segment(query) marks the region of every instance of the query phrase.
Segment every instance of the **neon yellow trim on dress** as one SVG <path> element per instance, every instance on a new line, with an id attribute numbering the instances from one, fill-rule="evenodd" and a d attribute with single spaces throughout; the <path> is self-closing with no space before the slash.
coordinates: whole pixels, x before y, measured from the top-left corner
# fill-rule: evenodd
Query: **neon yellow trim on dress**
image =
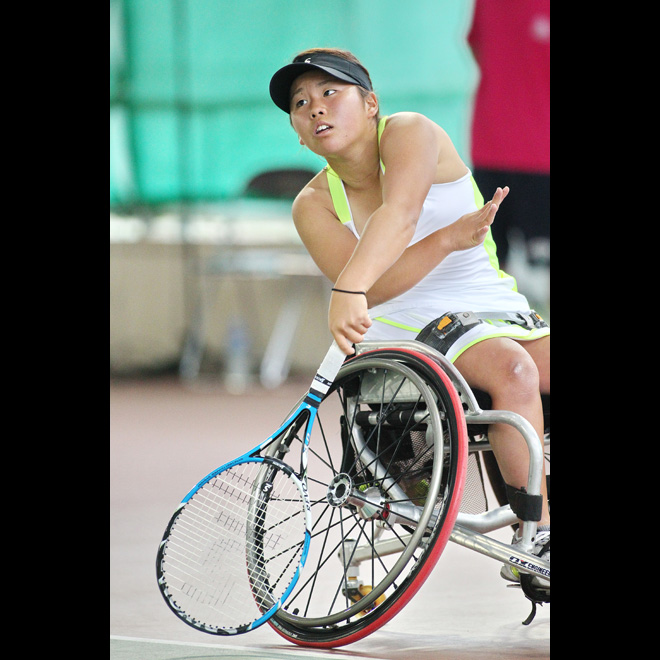
<path id="1" fill-rule="evenodd" d="M 335 211 L 341 223 L 346 224 L 352 221 L 352 217 L 343 183 L 336 173 L 327 165 L 326 170 L 328 184 Z"/>
<path id="2" fill-rule="evenodd" d="M 383 116 L 379 121 L 378 126 L 378 143 L 380 147 L 380 140 L 386 124 L 387 116 Z M 380 161 L 382 172 L 385 173 L 385 167 L 381 159 Z"/>
<path id="3" fill-rule="evenodd" d="M 484 199 L 481 193 L 473 176 L 471 176 L 471 181 L 473 189 L 474 196 L 474 200 L 477 207 L 480 208 L 484 205 Z"/>
<path id="4" fill-rule="evenodd" d="M 496 246 L 490 227 L 483 244 L 489 259 L 489 262 L 498 274 L 498 278 L 510 278 L 513 283 L 513 290 L 517 292 L 517 283 L 515 279 L 504 271 L 500 269 L 496 251 Z M 474 200 L 477 208 L 481 208 L 484 204 L 484 199 L 473 176 L 471 178 L 474 194 Z"/>
<path id="5" fill-rule="evenodd" d="M 342 181 L 330 166 L 325 167 L 329 189 L 336 213 L 341 223 L 346 224 L 352 221 L 352 217 L 345 189 Z M 378 143 L 380 144 L 381 136 L 386 124 L 387 116 L 380 118 L 378 125 Z M 385 167 L 381 159 L 380 163 L 383 174 L 385 171 Z"/>
<path id="6" fill-rule="evenodd" d="M 421 328 L 417 328 L 400 323 L 396 322 L 390 320 L 385 317 L 377 317 L 372 320 L 381 322 L 388 325 L 392 326 L 419 334 L 422 330 Z"/>
<path id="7" fill-rule="evenodd" d="M 508 338 L 519 341 L 528 341 L 542 338 L 550 334 L 550 328 L 541 328 L 541 329 L 529 331 L 528 335 L 524 336 L 514 335 L 500 333 L 488 335 L 480 336 L 476 338 L 458 351 L 450 360 L 450 362 L 454 363 L 458 357 L 464 353 L 469 348 L 485 340 L 499 337 Z"/>

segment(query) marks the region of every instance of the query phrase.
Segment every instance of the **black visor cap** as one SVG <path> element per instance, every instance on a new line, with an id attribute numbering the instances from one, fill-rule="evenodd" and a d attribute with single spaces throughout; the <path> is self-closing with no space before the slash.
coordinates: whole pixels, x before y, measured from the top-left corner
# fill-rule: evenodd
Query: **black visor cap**
<path id="1" fill-rule="evenodd" d="M 290 113 L 290 97 L 291 85 L 296 78 L 306 72 L 317 70 L 323 71 L 336 78 L 345 82 L 363 87 L 369 91 L 373 91 L 368 76 L 361 67 L 354 63 L 337 56 L 328 54 L 316 54 L 308 57 L 303 60 L 294 62 L 283 67 L 274 74 L 270 82 L 270 95 L 275 104 L 286 113 Z"/>

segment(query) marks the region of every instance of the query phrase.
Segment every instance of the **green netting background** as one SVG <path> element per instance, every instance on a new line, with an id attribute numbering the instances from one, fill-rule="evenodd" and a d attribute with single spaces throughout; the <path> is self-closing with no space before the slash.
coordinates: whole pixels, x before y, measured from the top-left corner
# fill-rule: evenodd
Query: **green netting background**
<path id="1" fill-rule="evenodd" d="M 426 114 L 448 131 L 465 161 L 469 162 L 469 124 L 472 98 L 479 74 L 466 42 L 473 6 L 472 0 L 329 0 L 323 3 L 292 0 L 110 0 L 110 206 L 226 200 L 242 196 L 250 179 L 261 173 L 288 168 L 319 170 L 325 163 L 299 145 L 286 115 L 272 104 L 267 90 L 271 74 L 299 51 L 313 46 L 333 46 L 352 50 L 368 68 L 380 99 L 382 115 L 409 109 Z"/>

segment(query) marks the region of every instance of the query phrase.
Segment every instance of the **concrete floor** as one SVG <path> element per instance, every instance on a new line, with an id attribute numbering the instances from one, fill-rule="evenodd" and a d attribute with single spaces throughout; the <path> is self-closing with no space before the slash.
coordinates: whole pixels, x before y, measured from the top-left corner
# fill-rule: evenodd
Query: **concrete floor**
<path id="1" fill-rule="evenodd" d="M 523 658 L 527 660 L 550 658 L 550 605 L 539 608 L 535 619 L 528 627 L 521 624 L 530 612 L 530 605 L 519 590 L 508 588 L 499 575 L 499 563 L 450 542 L 429 579 L 414 598 L 394 619 L 370 636 L 351 645 L 328 651 L 306 649 L 289 644 L 267 625 L 244 635 L 229 638 L 206 635 L 183 624 L 166 606 L 156 585 L 155 555 L 166 524 L 179 501 L 195 482 L 214 468 L 255 445 L 274 430 L 309 385 L 309 377 L 293 378 L 277 390 L 265 390 L 255 385 L 242 395 L 230 395 L 221 385 L 186 387 L 174 377 L 145 380 L 114 380 L 110 385 L 111 546 L 110 601 L 110 660 L 180 660 L 192 658 L 259 658 L 276 660 L 306 658 L 409 660 L 487 660 Z M 505 529 L 498 538 L 505 540 L 511 536 Z"/>

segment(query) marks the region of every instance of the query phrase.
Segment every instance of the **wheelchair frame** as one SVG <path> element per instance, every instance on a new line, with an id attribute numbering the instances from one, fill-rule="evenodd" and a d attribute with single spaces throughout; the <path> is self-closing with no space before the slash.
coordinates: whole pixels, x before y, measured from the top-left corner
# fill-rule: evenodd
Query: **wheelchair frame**
<path id="1" fill-rule="evenodd" d="M 539 495 L 541 491 L 541 481 L 544 475 L 544 457 L 541 442 L 533 426 L 524 418 L 514 412 L 498 410 L 482 410 L 468 384 L 452 363 L 443 355 L 431 347 L 418 341 L 377 341 L 363 342 L 356 346 L 356 356 L 375 349 L 406 349 L 423 354 L 435 361 L 451 379 L 464 406 L 466 423 L 490 424 L 501 423 L 510 425 L 517 429 L 525 439 L 530 455 L 527 491 L 528 495 Z M 521 571 L 533 574 L 541 574 L 549 583 L 550 579 L 550 564 L 529 553 L 537 530 L 537 521 L 524 521 L 521 527 L 522 541 L 514 547 L 486 536 L 485 533 L 504 528 L 519 521 L 508 504 L 480 514 L 459 513 L 449 540 L 453 542 L 507 564 L 514 565 Z M 486 443 L 471 443 L 470 451 L 490 450 Z"/>
<path id="2" fill-rule="evenodd" d="M 339 491 L 350 491 L 336 507 L 371 522 L 387 509 L 387 525 L 408 531 L 387 539 L 376 533 L 360 542 L 342 534 L 337 555 L 343 567 L 344 596 L 352 579 L 359 580 L 360 564 L 371 560 L 372 572 L 375 554 L 381 563 L 391 554 L 393 563 L 380 581 L 373 581 L 372 591 L 335 613 L 328 612 L 322 617 L 304 611 L 301 618 L 290 602 L 269 623 L 284 638 L 299 645 L 321 648 L 334 647 L 357 641 L 384 625 L 406 605 L 430 574 L 448 540 L 518 569 L 523 576 L 540 576 L 550 583 L 550 562 L 531 554 L 538 522 L 525 520 L 520 527 L 522 541 L 514 546 L 499 541 L 486 534 L 518 523 L 518 517 L 508 504 L 477 514 L 459 512 L 466 474 L 452 473 L 441 486 L 439 473 L 448 471 L 436 457 L 446 456 L 447 448 L 441 437 L 432 441 L 435 459 L 429 490 L 421 506 L 391 476 L 358 429 L 351 429 L 343 453 L 350 445 L 379 486 L 362 493 L 339 471 L 330 484 Z M 405 373 L 415 375 L 426 402 L 441 403 L 428 392 L 441 392 L 454 402 L 441 413 L 436 404 L 428 406 L 426 426 L 443 433 L 448 424 L 462 426 L 465 430 L 457 433 L 465 471 L 468 453 L 491 451 L 488 441 L 471 439 L 467 431 L 470 425 L 508 424 L 521 432 L 529 451 L 528 495 L 539 496 L 544 475 L 544 451 L 538 435 L 531 424 L 518 414 L 509 411 L 481 409 L 473 391 L 452 363 L 435 349 L 421 342 L 412 341 L 367 341 L 356 346 L 356 354 L 340 369 L 336 382 L 346 376 L 346 385 L 359 374 L 359 401 L 367 372 L 389 372 L 405 381 Z M 379 611 L 382 600 L 394 581 L 405 585 L 402 590 L 394 584 L 396 596 Z M 355 617 L 365 615 L 369 621 L 361 628 L 353 629 Z M 533 611 L 525 624 L 533 618 L 537 602 L 549 602 L 549 598 L 543 601 L 524 593 L 532 601 Z M 422 567 L 410 569 L 410 562 L 417 564 L 420 554 Z M 389 376 L 382 376 L 384 383 L 397 383 Z M 450 453 L 457 451 L 455 433 Z M 278 448 L 280 459 L 290 449 Z M 380 427 L 385 423 L 382 417 L 373 424 Z M 394 394 L 390 403 L 396 403 L 400 394 Z M 444 497 L 446 502 L 437 511 L 438 503 Z M 379 413 L 366 412 L 368 416 L 379 417 Z M 364 602 L 365 610 L 356 615 Z M 423 408 L 413 414 L 423 415 Z M 328 502 L 333 497 L 328 488 Z M 329 566 L 329 555 L 323 561 Z M 290 604 L 293 612 L 286 611 Z"/>

